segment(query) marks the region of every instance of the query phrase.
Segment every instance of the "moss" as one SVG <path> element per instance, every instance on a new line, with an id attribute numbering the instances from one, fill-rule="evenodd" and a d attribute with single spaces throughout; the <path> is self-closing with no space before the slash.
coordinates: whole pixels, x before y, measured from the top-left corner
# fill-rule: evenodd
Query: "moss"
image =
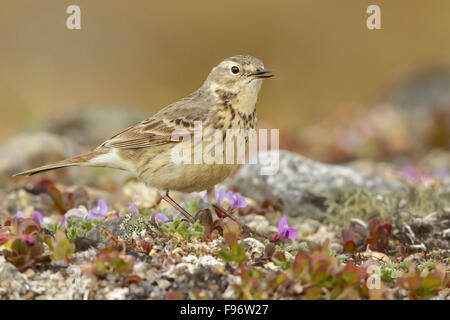
<path id="1" fill-rule="evenodd" d="M 407 272 L 410 266 L 410 262 L 408 261 L 404 261 L 400 263 L 388 263 L 384 265 L 381 266 L 381 275 L 383 280 L 387 282 L 394 283 L 395 283 L 396 279 L 400 277 L 406 272 Z"/>
<path id="2" fill-rule="evenodd" d="M 337 197 L 329 198 L 327 212 L 325 219 L 334 224 L 348 224 L 349 220 L 353 218 L 359 218 L 366 221 L 376 215 L 380 216 L 384 219 L 395 220 L 400 217 L 402 212 L 402 217 L 423 217 L 434 211 L 444 213 L 444 210 L 450 206 L 450 200 L 449 193 L 444 186 L 438 184 L 432 188 L 427 188 L 418 186 L 410 188 L 409 192 L 404 192 L 380 194 L 376 195 L 362 188 L 350 188 L 343 190 L 341 194 Z"/>

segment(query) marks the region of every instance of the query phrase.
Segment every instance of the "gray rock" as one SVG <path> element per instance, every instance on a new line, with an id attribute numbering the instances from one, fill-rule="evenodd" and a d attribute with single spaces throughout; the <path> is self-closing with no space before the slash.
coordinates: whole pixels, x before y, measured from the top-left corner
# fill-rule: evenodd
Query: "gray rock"
<path id="1" fill-rule="evenodd" d="M 84 237 L 80 238 L 77 238 L 76 242 L 77 250 L 85 250 L 89 247 L 94 247 L 100 249 L 104 248 L 106 246 L 107 238 L 108 237 L 99 230 L 103 229 L 119 239 L 123 236 L 123 232 L 120 227 L 125 217 L 121 217 L 115 219 L 107 220 L 101 223 L 86 233 Z"/>
<path id="2" fill-rule="evenodd" d="M 89 231 L 82 237 L 76 239 L 75 244 L 76 242 L 77 251 L 82 251 L 92 247 L 99 249 L 105 248 L 108 240 L 105 234 L 104 234 L 99 230 L 103 229 L 115 237 L 119 239 L 125 240 L 131 237 L 140 237 L 142 238 L 145 233 L 152 228 L 148 223 L 148 219 L 140 215 L 130 214 L 114 219 L 104 221 Z"/>
<path id="3" fill-rule="evenodd" d="M 339 195 L 344 188 L 361 187 L 366 189 L 374 194 L 381 194 L 405 190 L 405 186 L 396 181 L 386 180 L 378 176 L 364 174 L 344 166 L 323 164 L 303 157 L 297 154 L 281 150 L 279 154 L 279 171 L 273 175 L 261 175 L 261 164 L 243 166 L 235 177 L 234 184 L 242 194 L 259 202 L 263 201 L 267 195 L 272 194 L 280 200 L 284 212 L 293 216 L 297 216 L 307 213 L 318 214 L 326 209 L 325 200 L 330 197 Z M 260 157 L 269 157 L 268 152 L 260 153 Z"/>
<path id="4" fill-rule="evenodd" d="M 249 214 L 251 215 L 246 215 L 242 217 L 241 216 L 241 221 L 247 225 L 249 227 L 257 232 L 258 232 L 265 235 L 269 235 L 275 233 L 277 233 L 278 230 L 276 226 L 275 226 L 264 216 L 253 214 Z"/>
<path id="5" fill-rule="evenodd" d="M 21 295 L 25 294 L 30 289 L 30 285 L 25 275 L 19 272 L 15 266 L 10 263 L 6 262 L 4 258 L 0 256 L 0 300 L 5 298 L 12 299 L 19 299 Z"/>
<path id="6" fill-rule="evenodd" d="M 247 254 L 251 259 L 256 259 L 260 258 L 264 256 L 264 253 L 265 247 L 263 243 L 253 238 L 248 237 L 242 240 L 245 246 Z"/>
<path id="7" fill-rule="evenodd" d="M 197 270 L 193 273 L 204 270 L 209 270 L 222 267 L 225 266 L 223 262 L 210 255 L 200 256 L 195 266 Z"/>
<path id="8" fill-rule="evenodd" d="M 450 102 L 450 68 L 441 66 L 434 66 L 422 70 L 418 70 L 411 74 L 407 74 L 390 88 L 387 88 L 386 92 L 383 97 L 377 99 L 382 103 L 389 103 L 410 109 L 413 108 L 430 108 L 438 104 L 449 106 Z"/>

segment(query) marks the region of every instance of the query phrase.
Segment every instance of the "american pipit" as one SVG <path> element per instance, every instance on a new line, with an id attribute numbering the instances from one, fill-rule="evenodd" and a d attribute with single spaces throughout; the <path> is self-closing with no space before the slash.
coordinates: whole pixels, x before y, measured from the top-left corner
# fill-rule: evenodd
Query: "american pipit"
<path id="1" fill-rule="evenodd" d="M 205 130 L 214 129 L 222 131 L 225 138 L 225 129 L 244 130 L 254 129 L 256 124 L 256 111 L 255 107 L 263 79 L 272 77 L 270 69 L 265 69 L 261 61 L 249 55 L 237 55 L 226 59 L 214 67 L 201 87 L 191 94 L 167 106 L 151 117 L 126 129 L 107 140 L 95 149 L 85 154 L 58 162 L 22 172 L 15 175 L 30 175 L 59 168 L 71 166 L 84 166 L 107 167 L 125 170 L 134 174 L 145 183 L 160 190 L 163 198 L 183 214 L 191 223 L 194 219 L 168 195 L 169 190 L 189 192 L 208 190 L 231 174 L 238 167 L 237 163 L 212 164 L 176 163 L 171 159 L 173 148 L 187 142 L 173 139 L 173 133 L 180 129 L 193 134 L 194 124 L 200 122 Z M 191 149 L 191 143 L 185 147 Z"/>

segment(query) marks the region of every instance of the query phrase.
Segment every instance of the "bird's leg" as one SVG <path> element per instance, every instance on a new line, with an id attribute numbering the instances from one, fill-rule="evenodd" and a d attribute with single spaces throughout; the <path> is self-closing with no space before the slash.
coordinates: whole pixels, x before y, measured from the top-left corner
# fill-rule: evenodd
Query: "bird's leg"
<path id="1" fill-rule="evenodd" d="M 214 186 L 213 188 L 211 188 L 206 191 L 208 199 L 209 202 L 211 203 L 216 202 L 217 199 L 216 194 Z"/>
<path id="2" fill-rule="evenodd" d="M 240 225 L 245 232 L 250 233 L 256 234 L 256 235 L 264 238 L 268 238 L 267 237 L 256 231 L 251 228 L 240 221 L 235 217 L 231 214 L 232 210 L 232 208 L 231 208 L 227 210 L 223 208 L 218 204 L 216 203 L 214 204 L 216 197 L 215 188 L 210 188 L 212 189 L 207 190 L 208 199 L 211 204 L 216 211 L 216 214 L 221 218 L 217 212 L 221 214 L 223 216 L 227 217 Z"/>
<path id="3" fill-rule="evenodd" d="M 214 209 L 218 210 L 220 213 L 226 216 L 232 220 L 237 223 L 242 227 L 245 232 L 257 234 L 256 235 L 264 238 L 268 238 L 266 236 L 254 230 L 234 217 L 231 213 L 232 209 L 226 210 L 219 205 L 217 204 L 213 204 Z"/>
<path id="4" fill-rule="evenodd" d="M 162 199 L 163 199 L 170 204 L 182 214 L 183 214 L 186 219 L 191 223 L 194 223 L 195 221 L 193 217 L 183 208 L 169 196 L 168 192 L 164 192 L 166 193 L 163 195 L 162 194 Z"/>
<path id="5" fill-rule="evenodd" d="M 231 215 L 231 209 L 227 211 L 218 204 L 216 202 L 217 200 L 216 193 L 214 188 L 215 187 L 211 188 L 206 191 L 207 193 L 208 202 L 212 204 L 214 209 L 220 213 L 224 216 L 228 217 L 233 220 L 237 222 L 239 222 L 232 216 Z"/>
<path id="6" fill-rule="evenodd" d="M 230 218 L 232 220 L 240 224 L 242 224 L 231 214 L 231 210 L 226 210 L 219 205 L 217 204 L 213 204 L 214 209 L 218 211 L 223 215 Z"/>

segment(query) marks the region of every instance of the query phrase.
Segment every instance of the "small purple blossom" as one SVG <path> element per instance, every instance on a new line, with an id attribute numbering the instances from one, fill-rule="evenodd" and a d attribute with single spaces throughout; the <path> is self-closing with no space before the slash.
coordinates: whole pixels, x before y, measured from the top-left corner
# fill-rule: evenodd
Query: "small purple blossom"
<path id="1" fill-rule="evenodd" d="M 401 170 L 402 175 L 408 180 L 409 180 L 413 182 L 420 182 L 421 178 L 420 174 L 419 173 L 415 167 L 411 165 L 406 165 L 408 166 L 404 166 Z"/>
<path id="2" fill-rule="evenodd" d="M 130 213 L 135 214 L 139 214 L 139 209 L 137 205 L 133 202 L 132 202 L 129 209 Z"/>
<path id="3" fill-rule="evenodd" d="M 223 201 L 226 195 L 226 193 L 225 189 L 222 188 L 218 190 L 216 194 L 217 196 L 217 204 L 220 206 Z"/>
<path id="4" fill-rule="evenodd" d="M 296 239 L 298 235 L 298 231 L 294 228 L 289 227 L 288 224 L 288 220 L 287 216 L 283 216 L 279 221 L 278 226 L 278 237 L 281 239 L 289 239 L 294 240 Z"/>
<path id="5" fill-rule="evenodd" d="M 247 205 L 247 203 L 244 197 L 241 196 L 240 193 L 233 194 L 233 192 L 232 191 L 228 191 L 226 195 L 228 200 L 230 201 L 231 207 L 232 209 L 241 208 L 245 208 Z"/>
<path id="6" fill-rule="evenodd" d="M 38 220 L 41 225 L 43 222 L 43 218 L 42 214 L 38 211 L 34 211 L 32 215 L 32 218 Z"/>
<path id="7" fill-rule="evenodd" d="M 67 220 L 66 216 L 63 216 L 61 222 L 62 226 L 67 227 Z"/>
<path id="8" fill-rule="evenodd" d="M 247 205 L 247 203 L 244 197 L 243 197 L 238 193 L 234 194 L 231 190 L 227 192 L 224 188 L 221 188 L 216 191 L 217 205 L 221 205 L 224 199 L 226 198 L 230 201 L 231 207 L 232 209 L 241 208 L 245 208 Z M 209 202 L 208 195 L 206 191 L 202 198 L 204 202 Z"/>
<path id="9" fill-rule="evenodd" d="M 157 213 L 155 217 L 155 221 L 159 226 L 160 222 L 165 223 L 167 223 L 169 220 L 169 218 L 163 214 L 161 213 Z"/>
<path id="10" fill-rule="evenodd" d="M 445 168 L 440 168 L 432 170 L 433 171 L 421 169 L 421 170 L 412 165 L 406 165 L 401 169 L 401 173 L 403 177 L 413 183 L 422 183 L 427 186 L 428 185 L 433 185 L 435 180 L 439 180 L 443 182 L 447 181 L 449 177 L 449 171 Z"/>
<path id="11" fill-rule="evenodd" d="M 18 218 L 24 218 L 23 212 L 21 211 L 17 211 L 15 217 Z"/>
<path id="12" fill-rule="evenodd" d="M 94 211 L 94 209 L 89 210 L 89 214 L 88 215 L 89 219 L 104 219 L 106 216 L 108 212 L 108 208 L 106 202 L 104 201 L 105 200 L 99 199 L 97 203 L 97 207 Z"/>
<path id="13" fill-rule="evenodd" d="M 173 220 L 176 220 L 178 217 L 180 213 L 178 210 L 174 210 L 172 217 Z"/>

